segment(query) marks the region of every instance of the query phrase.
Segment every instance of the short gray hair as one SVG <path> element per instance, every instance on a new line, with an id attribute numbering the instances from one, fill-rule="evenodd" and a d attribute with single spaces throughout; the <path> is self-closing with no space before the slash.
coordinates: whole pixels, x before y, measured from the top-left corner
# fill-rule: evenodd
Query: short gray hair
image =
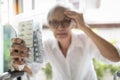
<path id="1" fill-rule="evenodd" d="M 54 6 L 48 13 L 47 18 L 47 22 L 49 22 L 50 17 L 56 10 L 62 8 L 60 9 L 71 10 L 73 9 L 73 5 L 71 4 L 58 4 Z"/>

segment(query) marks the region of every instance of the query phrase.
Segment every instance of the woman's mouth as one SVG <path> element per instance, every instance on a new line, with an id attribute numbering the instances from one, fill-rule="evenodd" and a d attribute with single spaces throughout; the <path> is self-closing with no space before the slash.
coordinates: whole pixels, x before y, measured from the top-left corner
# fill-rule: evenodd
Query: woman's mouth
<path id="1" fill-rule="evenodd" d="M 66 35 L 68 33 L 57 33 L 57 35 Z"/>

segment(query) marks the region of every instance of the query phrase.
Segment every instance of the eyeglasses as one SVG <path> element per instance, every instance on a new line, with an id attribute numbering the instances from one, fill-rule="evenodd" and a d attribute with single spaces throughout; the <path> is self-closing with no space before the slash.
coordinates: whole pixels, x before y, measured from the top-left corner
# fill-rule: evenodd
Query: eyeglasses
<path id="1" fill-rule="evenodd" d="M 62 28 L 66 28 L 70 26 L 71 20 L 72 19 L 65 19 L 61 21 L 54 20 L 50 21 L 49 20 L 49 25 L 54 28 L 57 29 L 60 24 Z"/>

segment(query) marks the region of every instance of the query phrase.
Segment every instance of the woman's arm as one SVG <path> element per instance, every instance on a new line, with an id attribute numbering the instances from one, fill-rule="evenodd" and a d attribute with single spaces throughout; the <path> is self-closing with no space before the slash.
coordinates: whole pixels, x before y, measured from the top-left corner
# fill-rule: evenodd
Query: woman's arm
<path id="1" fill-rule="evenodd" d="M 117 49 L 110 43 L 104 39 L 99 36 L 95 33 L 89 28 L 86 26 L 82 26 L 86 28 L 82 28 L 82 32 L 83 30 L 92 40 L 96 45 L 100 51 L 103 56 L 108 59 L 112 61 L 116 62 L 120 60 L 120 57 Z"/>
<path id="2" fill-rule="evenodd" d="M 99 36 L 90 29 L 85 23 L 83 18 L 83 14 L 80 14 L 76 12 L 72 11 L 67 11 L 63 12 L 66 13 L 64 14 L 74 20 L 76 24 L 78 27 L 79 28 L 85 33 L 89 36 L 88 37 L 92 38 L 91 39 L 96 45 L 100 51 L 103 56 L 108 59 L 115 62 L 120 61 L 120 57 L 117 49 L 110 43 L 104 39 Z"/>

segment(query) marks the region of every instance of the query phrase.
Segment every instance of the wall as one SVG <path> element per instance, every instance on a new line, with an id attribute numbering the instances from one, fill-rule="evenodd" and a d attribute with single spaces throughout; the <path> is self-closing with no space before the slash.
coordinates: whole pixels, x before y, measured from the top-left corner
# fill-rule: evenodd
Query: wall
<path id="1" fill-rule="evenodd" d="M 3 63 L 3 28 L 0 23 L 0 38 L 1 36 L 0 41 L 0 73 L 4 72 L 3 71 L 3 65 L 2 67 Z"/>
<path id="2" fill-rule="evenodd" d="M 120 32 L 120 28 L 99 28 L 98 30 L 98 34 L 105 39 L 109 41 L 114 41 L 112 40 L 116 41 L 117 45 L 117 47 L 118 45 L 120 49 L 120 37 L 119 36 Z"/>

